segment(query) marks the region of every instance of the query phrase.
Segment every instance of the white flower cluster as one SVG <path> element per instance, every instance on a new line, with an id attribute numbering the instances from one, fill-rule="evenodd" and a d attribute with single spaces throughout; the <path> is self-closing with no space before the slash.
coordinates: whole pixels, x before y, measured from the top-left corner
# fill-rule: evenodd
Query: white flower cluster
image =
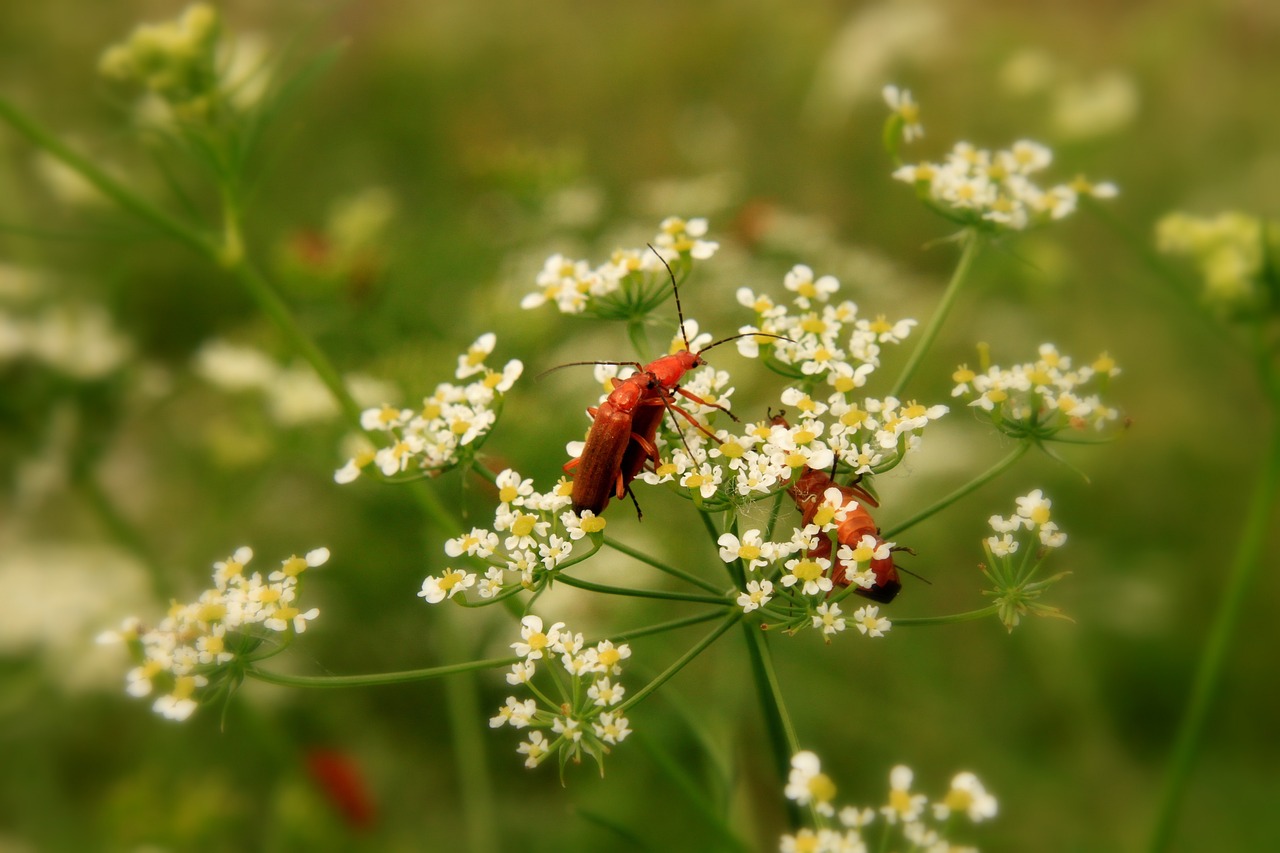
<path id="1" fill-rule="evenodd" d="M 483 577 L 467 569 L 447 568 L 442 574 L 426 577 L 418 594 L 429 603 L 438 603 L 473 588 L 482 599 L 492 599 L 512 582 L 523 588 L 533 588 L 539 575 L 561 567 L 570 559 L 577 541 L 604 529 L 605 520 L 588 511 L 579 516 L 571 510 L 571 483 L 563 480 L 549 493 L 534 492 L 532 480 L 523 478 L 515 471 L 507 468 L 496 477 L 499 501 L 492 530 L 478 527 L 445 542 L 444 553 L 453 558 L 466 556 L 489 565 Z"/>
<path id="2" fill-rule="evenodd" d="M 839 488 L 827 489 L 814 523 L 793 530 L 793 536 L 787 541 L 767 541 L 758 529 L 746 530 L 741 537 L 727 532 L 718 539 L 720 557 L 727 563 L 740 560 L 748 573 L 762 576 L 749 580 L 735 601 L 746 613 L 764 609 L 777 596 L 783 596 L 784 606 L 766 611 L 782 631 L 793 631 L 810 626 L 828 636 L 845 631 L 850 623 L 838 603 L 849 593 L 838 592 L 831 598 L 838 574 L 850 591 L 872 588 L 876 581 L 871 562 L 889 558 L 893 543 L 880 541 L 873 535 L 865 535 L 855 544 L 840 544 L 833 562 L 829 548 L 817 551 L 821 541 L 836 535 L 850 513 L 857 511 L 857 503 L 846 502 Z M 861 606 L 853 613 L 852 624 L 863 636 L 880 637 L 891 628 L 891 621 L 879 615 L 877 606 Z"/>
<path id="3" fill-rule="evenodd" d="M 11 312 L 0 310 L 0 366 L 11 361 L 32 360 L 75 379 L 89 381 L 100 379 L 116 371 L 127 361 L 132 352 L 132 345 L 117 329 L 107 311 L 96 304 L 69 302 Z"/>
<path id="4" fill-rule="evenodd" d="M 1054 345 L 1048 343 L 1040 345 L 1037 360 L 1007 368 L 992 366 L 980 374 L 962 365 L 953 374 L 954 387 L 952 396 L 968 399 L 969 405 L 989 412 L 993 420 L 1007 429 L 1048 437 L 1066 428 L 1081 429 L 1091 425 L 1098 429 L 1119 418 L 1118 410 L 1103 403 L 1098 393 L 1086 392 L 1085 386 L 1095 380 L 1102 383 L 1120 372 L 1113 359 L 1104 353 L 1090 365 L 1073 368 L 1071 357 L 1060 354 Z"/>
<path id="5" fill-rule="evenodd" d="M 702 239 L 707 231 L 707 220 L 700 218 L 687 220 L 677 217 L 669 217 L 661 222 L 652 244 L 656 252 L 646 248 L 616 249 L 608 262 L 594 268 L 584 260 L 574 260 L 558 254 L 549 257 L 535 281 L 539 289 L 523 298 L 521 308 L 532 309 L 553 302 L 563 314 L 579 314 L 591 309 L 594 301 L 608 298 L 632 288 L 645 289 L 645 280 L 652 279 L 660 301 L 670 291 L 665 263 L 674 265 L 681 261 L 704 260 L 713 256 L 719 247 L 718 243 Z"/>
<path id="6" fill-rule="evenodd" d="M 549 662 L 556 656 L 569 679 L 557 678 L 553 682 L 560 690 L 559 702 L 553 702 L 543 692 L 533 689 L 536 697 L 521 701 L 511 695 L 489 723 L 494 729 L 507 724 L 517 729 L 530 728 L 529 739 L 518 746 L 517 752 L 525 756 L 525 766 L 534 768 L 550 755 L 559 751 L 562 763 L 579 759 L 584 752 L 600 763 L 611 746 L 621 742 L 630 734 L 629 722 L 619 709 L 626 691 L 616 679 L 621 673 L 621 663 L 631 656 L 630 646 L 605 640 L 591 646 L 587 645 L 582 634 L 569 631 L 561 621 L 545 628 L 541 617 L 529 615 L 522 618 L 521 641 L 510 644 L 522 661 L 513 665 L 506 679 L 510 685 L 530 684 L 540 660 Z M 547 707 L 539 710 L 538 699 Z M 551 737 L 543 733 L 550 729 Z"/>
<path id="7" fill-rule="evenodd" d="M 902 841 L 909 849 L 935 853 L 964 849 L 976 852 L 976 848 L 957 848 L 947 838 L 952 816 L 963 816 L 974 824 L 995 817 L 999 806 L 973 773 L 961 772 L 954 777 L 947 793 L 931 804 L 927 796 L 911 790 L 914 774 L 909 767 L 898 765 L 891 770 L 888 801 L 877 810 L 869 807 L 845 806 L 837 812 L 834 802 L 837 792 L 836 784 L 822 771 L 819 757 L 811 751 L 801 751 L 794 756 L 784 795 L 800 805 L 810 807 L 818 826 L 781 837 L 780 850 L 787 853 L 864 853 L 873 846 L 889 846 L 890 827 L 900 833 Z M 886 833 L 880 845 L 870 845 L 865 838 L 867 828 L 878 816 L 883 818 Z"/>
<path id="8" fill-rule="evenodd" d="M 744 288 L 738 291 L 738 302 L 757 310 L 758 323 L 739 329 L 742 333 L 760 332 L 783 336 L 791 340 L 747 336 L 738 341 L 739 351 L 752 358 L 765 354 L 765 364 L 795 383 L 781 394 L 781 404 L 797 411 L 795 425 L 766 422 L 752 424 L 737 432 L 717 430 L 714 441 L 672 417 L 665 417 L 656 441 L 664 463 L 639 477 L 648 484 L 675 482 L 710 507 L 774 493 L 806 467 L 827 470 L 838 455 L 841 465 L 856 475 L 880 473 L 895 466 L 918 445 L 923 427 L 947 413 L 947 406 L 927 406 L 897 399 L 864 397 L 857 394 L 880 362 L 881 345 L 901 343 L 916 321 L 861 318 L 853 302 L 829 303 L 841 285 L 832 275 L 815 279 L 811 268 L 798 265 L 785 276 L 784 286 L 795 294 L 790 308 Z M 691 375 L 682 390 L 724 406 L 732 392 L 728 373 L 707 366 Z M 703 421 L 716 411 L 681 397 L 679 404 Z M 702 335 L 694 337 L 692 349 L 705 346 Z M 683 339 L 675 338 L 673 347 L 683 347 Z M 696 324 L 687 320 L 686 329 L 697 330 Z"/>
<path id="9" fill-rule="evenodd" d="M 989 523 L 996 535 L 986 539 L 986 547 L 994 557 L 1009 557 L 1019 550 L 1019 542 L 1015 535 L 1024 530 L 1036 536 L 1043 547 L 1053 549 L 1064 545 L 1067 537 L 1050 518 L 1051 502 L 1039 488 L 1026 495 L 1016 499 L 1017 511 L 1007 519 L 995 514 L 989 519 Z"/>
<path id="10" fill-rule="evenodd" d="M 323 565 L 329 559 L 329 550 L 321 548 L 283 560 L 280 568 L 265 578 L 259 573 L 246 574 L 245 570 L 254 555 L 249 547 L 241 547 L 230 557 L 214 564 L 213 586 L 192 603 L 175 603 L 157 627 L 146 631 L 135 617 L 127 620 L 120 631 L 101 634 L 99 642 L 126 642 L 140 664 L 127 674 L 127 693 L 139 697 L 166 690 L 153 704 L 153 710 L 168 718 L 183 721 L 195 711 L 200 697 L 220 675 L 227 675 L 231 663 L 255 650 L 264 636 L 258 627 L 274 633 L 302 633 L 319 612 L 315 607 L 303 612 L 297 604 L 301 576 L 306 569 Z"/>
<path id="11" fill-rule="evenodd" d="M 1006 150 L 981 149 L 965 142 L 956 143 L 942 163 L 925 162 L 900 166 L 893 174 L 893 178 L 915 185 L 921 196 L 936 210 L 951 219 L 967 225 L 985 225 L 1014 230 L 1021 230 L 1065 217 L 1074 212 L 1082 195 L 1109 199 L 1118 194 L 1115 185 L 1110 183 L 1093 184 L 1081 177 L 1068 184 L 1042 187 L 1031 177 L 1047 168 L 1052 161 L 1052 150 L 1038 143 L 1021 139 Z M 909 93 L 890 86 L 885 89 L 885 100 L 903 126 L 903 138 L 907 141 L 924 134 L 919 122 L 919 111 Z"/>
<path id="12" fill-rule="evenodd" d="M 360 422 L 365 431 L 387 433 L 388 443 L 380 449 L 365 448 L 334 474 L 336 483 L 353 482 L 368 464 L 373 463 L 384 476 L 391 477 L 404 472 L 435 473 L 457 465 L 463 448 L 476 448 L 495 423 L 504 395 L 522 374 L 523 363 L 512 359 L 498 372 L 484 364 L 497 342 L 494 333 L 485 333 L 459 359 L 455 378 L 481 377 L 465 385 L 439 384 L 432 395 L 426 397 L 418 411 L 385 405 L 365 410 Z"/>
<path id="13" fill-rule="evenodd" d="M 982 571 L 993 584 L 995 589 L 983 593 L 995 600 L 997 614 L 1008 630 L 1012 631 L 1026 614 L 1064 619 L 1060 609 L 1042 603 L 1038 600 L 1054 584 L 1065 577 L 1065 573 L 1041 580 L 1034 579 L 1050 552 L 1065 545 L 1067 536 L 1051 518 L 1051 502 L 1039 488 L 1017 499 L 1015 513 L 1007 518 L 995 514 L 988 520 L 994 534 L 984 539 L 983 546 L 988 562 L 982 566 Z M 1018 556 L 1025 548 L 1035 548 L 1036 552 L 1025 556 Z"/>

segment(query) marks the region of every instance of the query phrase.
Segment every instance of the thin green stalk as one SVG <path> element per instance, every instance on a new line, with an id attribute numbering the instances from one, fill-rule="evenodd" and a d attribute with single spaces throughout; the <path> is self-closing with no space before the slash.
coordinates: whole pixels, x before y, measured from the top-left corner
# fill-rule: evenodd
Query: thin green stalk
<path id="1" fill-rule="evenodd" d="M 72 169 L 122 209 L 205 256 L 216 259 L 220 248 L 214 241 L 150 203 L 121 184 L 91 161 L 64 144 L 61 140 L 3 97 L 0 97 L 0 119 L 37 147 L 45 151 Z"/>
<path id="2" fill-rule="evenodd" d="M 607 536 L 604 536 L 604 544 L 609 547 L 663 572 L 714 594 L 719 594 L 723 591 L 710 582 L 672 566 L 666 564 L 644 553 Z"/>
<path id="3" fill-rule="evenodd" d="M 505 658 L 488 659 L 428 668 L 374 674 L 310 676 L 285 674 L 252 668 L 246 670 L 246 676 L 265 682 L 284 686 L 306 688 L 343 688 L 373 686 L 418 682 L 477 670 L 503 668 L 519 662 L 523 659 L 514 655 Z"/>
<path id="4" fill-rule="evenodd" d="M 721 614 L 717 612 L 709 612 L 656 624 L 633 630 L 610 635 L 608 638 L 614 642 L 618 642 L 637 639 L 642 637 L 671 631 L 720 618 Z"/>
<path id="5" fill-rule="evenodd" d="M 651 349 L 648 341 L 643 322 L 636 320 L 627 322 L 627 333 L 630 341 L 641 362 L 646 363 L 651 360 Z"/>
<path id="6" fill-rule="evenodd" d="M 715 805 L 707 798 L 704 787 L 693 778 L 687 761 L 682 758 L 678 760 L 663 748 L 660 740 L 638 732 L 634 737 L 679 793 L 681 802 L 693 809 L 718 835 L 723 846 L 716 849 L 735 850 L 750 853 L 752 848 L 742 839 L 735 834 Z"/>
<path id="7" fill-rule="evenodd" d="M 998 605 L 991 605 L 981 609 L 943 616 L 894 618 L 892 622 L 893 627 L 914 627 L 961 623 L 980 620 L 996 614 L 998 610 Z"/>
<path id="8" fill-rule="evenodd" d="M 789 777 L 791 759 L 800 749 L 798 738 L 784 703 L 783 695 L 764 632 L 757 624 L 743 623 L 757 693 L 760 700 L 767 735 L 781 787 Z M 801 814 L 796 802 L 788 800 L 786 805 L 790 822 L 793 829 L 800 825 Z"/>
<path id="9" fill-rule="evenodd" d="M 678 601 L 727 606 L 730 600 L 723 596 L 710 596 L 661 590 L 644 590 L 598 584 L 562 574 L 556 577 L 557 582 L 574 587 L 604 594 Z"/>
<path id="10" fill-rule="evenodd" d="M 455 771 L 460 784 L 460 801 L 470 843 L 469 849 L 475 853 L 491 853 L 500 849 L 491 815 L 495 814 L 496 800 L 489 773 L 482 722 L 485 718 L 481 708 L 476 673 L 472 671 L 444 680 L 443 689 L 452 738 Z M 436 632 L 437 639 L 450 657 L 463 657 L 471 651 L 463 648 L 465 638 L 475 636 L 461 629 L 454 612 L 447 612 L 445 630 Z"/>
<path id="11" fill-rule="evenodd" d="M 742 619 L 742 612 L 736 608 L 723 619 L 722 623 L 691 648 L 667 669 L 638 691 L 618 707 L 618 712 L 623 713 L 640 702 L 663 685 L 700 654 L 709 647 L 724 633 Z"/>
<path id="12" fill-rule="evenodd" d="M 967 231 L 962 233 L 961 240 L 963 244 L 962 254 L 939 304 L 928 324 L 921 334 L 907 363 L 897 381 L 890 391 L 889 396 L 900 398 L 903 391 L 920 366 L 940 331 L 968 277 L 968 274 L 981 246 L 981 240 L 977 232 Z"/>
<path id="13" fill-rule="evenodd" d="M 89 506 L 112 535 L 142 561 L 148 572 L 152 590 L 161 601 L 168 601 L 174 594 L 173 585 L 165 569 L 140 531 L 121 512 L 103 489 L 91 467 L 75 475 L 74 482 L 79 488 Z"/>
<path id="14" fill-rule="evenodd" d="M 1016 448 L 988 470 L 933 504 L 902 522 L 882 532 L 881 536 L 887 540 L 891 540 L 899 533 L 904 531 L 948 507 L 979 488 L 998 476 L 1018 461 L 1034 445 L 1028 441 L 1021 441 Z"/>
<path id="15" fill-rule="evenodd" d="M 1244 603 L 1253 590 L 1254 582 L 1261 567 L 1261 556 L 1271 531 L 1271 518 L 1280 490 L 1280 423 L 1272 427 L 1271 441 L 1266 462 L 1260 473 L 1224 592 L 1203 650 L 1175 741 L 1161 796 L 1148 850 L 1155 853 L 1168 849 L 1171 842 L 1183 795 L 1192 767 L 1201 748 L 1209 713 L 1220 687 L 1225 663 L 1240 622 Z"/>

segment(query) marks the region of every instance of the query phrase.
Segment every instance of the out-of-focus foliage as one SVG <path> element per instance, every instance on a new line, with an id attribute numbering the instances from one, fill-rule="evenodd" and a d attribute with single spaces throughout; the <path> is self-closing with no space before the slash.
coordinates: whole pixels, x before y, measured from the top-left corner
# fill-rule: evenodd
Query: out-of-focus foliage
<path id="1" fill-rule="evenodd" d="M 1084 216 L 986 255 L 915 392 L 940 401 L 978 339 L 1011 363 L 1050 339 L 1077 353 L 1109 352 L 1124 369 L 1122 398 L 1133 425 L 1124 441 L 1068 457 L 1090 477 L 1041 457 L 911 534 L 913 578 L 891 610 L 902 617 L 979 604 L 982 525 L 1015 495 L 1043 485 L 1071 542 L 1055 559 L 1073 574 L 1054 601 L 1076 621 L 1032 620 L 1010 638 L 994 621 L 898 632 L 874 644 L 785 643 L 777 661 L 798 731 L 855 802 L 875 802 L 890 767 L 904 761 L 933 790 L 965 766 L 1001 800 L 1001 816 L 984 829 L 983 850 L 1091 850 L 1133 847 L 1146 836 L 1173 731 L 1259 453 L 1259 398 L 1242 355 L 1142 262 L 1158 219 L 1173 208 L 1207 216 L 1232 208 L 1275 218 L 1277 112 L 1279 8 L 1263 1 L 1051 5 L 996 2 L 537 4 L 498 3 L 226 3 L 229 30 L 260 33 L 264 50 L 295 63 L 338 42 L 342 53 L 270 126 L 251 168 L 244 231 L 306 326 L 342 371 L 378 377 L 411 401 L 450 376 L 456 354 L 487 330 L 528 367 L 486 449 L 542 484 L 553 482 L 598 390 L 585 374 L 532 375 L 567 360 L 629 358 L 616 328 L 517 310 L 547 254 L 592 255 L 640 239 L 667 213 L 709 217 L 722 253 L 684 288 L 685 311 L 726 335 L 745 320 L 733 290 L 773 286 L 796 261 L 838 276 L 865 311 L 918 317 L 932 306 L 954 259 L 937 221 L 894 179 L 880 142 L 882 84 L 905 84 L 928 109 L 926 158 L 958 138 L 993 147 L 1029 136 L 1054 146 L 1058 169 L 1113 179 L 1123 192 L 1102 218 Z M 477 679 L 479 697 L 443 684 L 313 692 L 249 685 L 221 721 L 211 708 L 179 727 L 123 695 L 122 659 L 91 641 L 129 612 L 158 616 L 208 583 L 208 566 L 245 542 L 270 555 L 326 545 L 334 557 L 307 588 L 325 614 L 285 656 L 296 670 L 341 673 L 405 669 L 505 653 L 512 625 L 499 614 L 427 609 L 414 592 L 442 562 L 441 539 L 397 490 L 371 482 L 335 487 L 343 429 L 311 395 L 286 382 L 289 355 L 234 282 L 111 213 L 12 134 L 0 131 L 0 305 L 14 316 L 65 324 L 89 352 L 0 361 L 0 844 L 20 849 L 459 849 L 478 834 L 530 851 L 622 847 L 613 824 L 639 837 L 634 848 L 710 849 L 716 842 L 662 768 L 711 744 L 721 762 L 699 758 L 709 797 L 749 799 L 742 832 L 772 850 L 784 819 L 740 654 L 715 650 L 631 716 L 637 747 L 617 750 L 603 780 L 585 765 L 562 788 L 552 768 L 525 772 L 506 733 L 478 732 L 498 791 L 494 814 L 466 814 L 446 705 L 474 701 L 477 727 L 508 693 L 499 673 Z M 185 165 L 149 157 L 124 100 L 97 73 L 100 52 L 141 21 L 173 16 L 167 4 L 52 2 L 0 4 L 0 87 L 105 168 L 147 193 L 213 211 Z M 1276 574 L 1266 573 L 1251 603 L 1182 821 L 1179 849 L 1257 849 L 1280 832 L 1271 802 L 1280 744 L 1273 727 Z M 882 493 L 881 522 L 892 526 L 1002 454 L 978 419 L 961 410 L 931 437 L 919 472 Z M 639 524 L 617 505 L 610 531 L 679 565 L 688 547 L 715 551 L 682 530 L 686 507 L 655 492 Z M 252 344 L 277 358 L 276 381 L 233 394 L 196 369 L 200 349 L 219 337 Z M 671 612 L 652 603 L 623 605 L 607 619 L 561 589 L 575 628 L 659 621 Z M 353 817 L 317 782 L 357 765 L 375 810 Z M 446 476 L 432 486 L 476 518 L 491 510 L 482 487 Z M 654 660 L 688 642 L 653 640 Z"/>

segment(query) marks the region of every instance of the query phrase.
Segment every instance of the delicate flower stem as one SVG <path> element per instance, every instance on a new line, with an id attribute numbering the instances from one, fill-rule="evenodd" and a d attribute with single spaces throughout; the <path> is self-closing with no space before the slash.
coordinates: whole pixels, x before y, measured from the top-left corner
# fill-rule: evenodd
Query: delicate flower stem
<path id="1" fill-rule="evenodd" d="M 915 348 L 897 381 L 890 391 L 889 396 L 900 398 L 903 391 L 920 366 L 939 333 L 961 290 L 981 246 L 981 239 L 976 232 L 968 230 L 963 232 L 960 237 L 963 247 L 961 256 L 940 302 L 928 324 L 917 341 Z"/>
<path id="2" fill-rule="evenodd" d="M 1280 423 L 1272 427 L 1271 441 L 1265 466 L 1261 470 L 1229 576 L 1202 654 L 1175 741 L 1148 850 L 1155 853 L 1166 850 L 1171 843 L 1183 793 L 1193 764 L 1201 746 L 1209 713 L 1220 686 L 1228 653 L 1240 622 L 1243 606 L 1251 592 L 1261 564 L 1261 556 L 1271 531 L 1271 519 L 1280 489 Z"/>
<path id="3" fill-rule="evenodd" d="M 232 273 L 282 334 L 293 350 L 310 364 L 339 406 L 347 422 L 359 430 L 361 409 L 351 396 L 339 374 L 324 354 L 300 328 L 285 303 L 246 256 L 240 234 L 237 208 L 231 190 L 223 186 L 224 218 L 224 238 L 219 242 L 165 212 L 117 181 L 87 158 L 79 154 L 4 98 L 0 96 L 0 118 L 36 146 L 48 152 L 81 176 L 122 209 Z M 452 516 L 432 493 L 418 488 L 416 494 L 425 511 L 448 528 L 456 526 Z M 376 442 L 384 439 L 379 433 L 370 436 Z"/>
<path id="4" fill-rule="evenodd" d="M 73 484 L 77 486 L 91 509 L 114 538 L 131 551 L 141 560 L 147 569 L 153 592 L 160 601 L 169 600 L 174 594 L 173 585 L 164 567 L 141 532 L 121 512 L 101 486 L 91 464 L 73 474 Z"/>
<path id="5" fill-rule="evenodd" d="M 723 619 L 722 623 L 691 648 L 668 668 L 617 708 L 620 713 L 627 711 L 659 688 L 717 640 L 723 634 L 742 618 L 742 613 L 736 608 Z"/>
<path id="6" fill-rule="evenodd" d="M 744 623 L 743 627 L 746 637 L 757 693 L 759 697 L 776 770 L 781 784 L 785 784 L 789 774 L 791 757 L 800 751 L 798 738 L 784 703 L 783 695 L 764 632 L 757 624 Z M 787 809 L 792 828 L 798 827 L 800 820 L 800 810 L 793 801 L 787 800 Z"/>
<path id="7" fill-rule="evenodd" d="M 667 564 L 607 536 L 603 540 L 605 545 L 617 551 L 670 575 L 714 594 L 722 594 L 722 590 L 710 582 Z"/>
<path id="8" fill-rule="evenodd" d="M 251 667 L 246 670 L 246 676 L 277 685 L 306 688 L 341 688 L 373 686 L 417 682 L 473 671 L 508 667 L 520 661 L 520 657 L 510 656 L 503 658 L 487 659 L 443 666 L 393 672 L 356 675 L 301 676 L 271 672 Z"/>
<path id="9" fill-rule="evenodd" d="M 478 853 L 490 853 L 500 848 L 491 816 L 496 813 L 496 803 L 481 726 L 484 719 L 480 704 L 476 672 L 470 671 L 445 680 L 442 686 L 452 737 L 452 756 L 461 792 L 460 800 L 470 842 L 469 849 Z M 463 648 L 465 638 L 474 636 L 463 628 L 457 619 L 458 611 L 445 611 L 446 626 L 434 634 L 449 657 L 463 657 L 471 651 Z"/>
<path id="10" fill-rule="evenodd" d="M 39 148 L 47 152 L 79 174 L 105 196 L 124 210 L 178 241 L 208 257 L 217 259 L 220 247 L 206 236 L 143 199 L 118 182 L 90 160 L 75 152 L 54 135 L 4 98 L 0 96 L 0 119 Z"/>
<path id="11" fill-rule="evenodd" d="M 633 347 L 642 363 L 650 362 L 651 349 L 646 336 L 643 322 L 636 320 L 627 322 L 627 333 Z"/>
<path id="12" fill-rule="evenodd" d="M 611 635 L 607 638 L 616 643 L 632 640 L 642 637 L 671 631 L 720 618 L 722 614 L 718 612 L 709 612 L 656 624 Z"/>
<path id="13" fill-rule="evenodd" d="M 952 624 L 979 620 L 997 614 L 999 609 L 997 605 L 990 606 L 976 610 L 955 614 L 941 616 L 894 618 L 891 623 L 895 629 L 899 627 L 916 627 L 928 625 L 935 625 Z"/>
<path id="14" fill-rule="evenodd" d="M 710 596 L 661 590 L 645 590 L 612 586 L 594 583 L 559 573 L 556 578 L 557 582 L 570 586 L 604 594 L 679 601 L 726 606 L 730 604 L 727 598 L 720 596 Z"/>
<path id="15" fill-rule="evenodd" d="M 650 759 L 667 777 L 679 792 L 681 801 L 698 813 L 720 838 L 720 843 L 716 849 L 733 850 L 749 853 L 753 848 L 736 835 L 720 809 L 709 798 L 705 786 L 699 780 L 694 778 L 688 760 L 674 758 L 663 746 L 659 739 L 637 732 L 633 737 L 647 753 Z"/>
<path id="16" fill-rule="evenodd" d="M 881 536 L 887 540 L 941 511 L 979 488 L 998 476 L 1020 459 L 1034 444 L 1029 441 L 1021 441 L 1017 447 L 988 470 L 925 509 L 902 522 L 882 532 Z"/>

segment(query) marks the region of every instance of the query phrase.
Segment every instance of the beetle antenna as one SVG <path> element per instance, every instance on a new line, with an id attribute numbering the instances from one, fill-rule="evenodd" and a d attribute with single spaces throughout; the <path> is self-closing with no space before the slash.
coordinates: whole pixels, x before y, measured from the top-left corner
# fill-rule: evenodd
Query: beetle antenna
<path id="1" fill-rule="evenodd" d="M 654 254 L 658 257 L 660 261 L 667 270 L 672 284 L 680 325 L 681 334 L 686 350 L 692 350 L 685 329 L 685 322 L 682 311 L 676 278 L 672 269 L 666 260 L 657 250 L 652 244 L 646 244 Z"/>
<path id="2" fill-rule="evenodd" d="M 765 337 L 783 340 L 794 343 L 794 340 L 784 336 L 760 331 L 755 331 L 751 332 L 746 332 L 720 339 L 710 344 L 699 351 L 698 356 L 713 348 L 727 342 L 746 337 Z"/>
<path id="3" fill-rule="evenodd" d="M 643 372 L 644 368 L 639 362 L 633 361 L 582 361 L 560 364 L 547 369 L 538 374 L 535 379 L 539 380 L 548 375 L 563 368 L 575 366 L 598 365 L 631 366 L 636 368 L 637 372 Z"/>

